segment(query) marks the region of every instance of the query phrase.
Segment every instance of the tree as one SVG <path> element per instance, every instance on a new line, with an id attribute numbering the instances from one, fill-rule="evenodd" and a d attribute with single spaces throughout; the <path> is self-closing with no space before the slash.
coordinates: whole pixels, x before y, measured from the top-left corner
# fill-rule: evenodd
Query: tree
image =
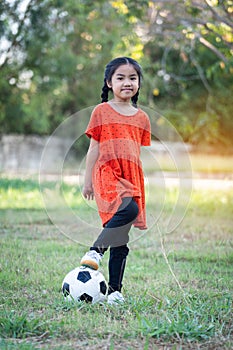
<path id="1" fill-rule="evenodd" d="M 158 106 L 163 112 L 175 125 L 185 140 L 197 144 L 204 140 L 209 143 L 216 144 L 221 143 L 223 147 L 232 146 L 232 133 L 230 136 L 229 127 L 231 123 L 232 108 L 230 103 L 226 104 L 232 93 L 233 79 L 232 57 L 233 41 L 231 15 L 233 11 L 232 1 L 221 1 L 209 0 L 203 1 L 197 0 L 191 1 L 168 0 L 164 1 L 151 1 L 142 18 L 138 32 L 144 44 L 144 53 L 147 58 L 146 75 L 147 95 L 145 99 L 149 101 L 151 106 Z"/>
<path id="2" fill-rule="evenodd" d="M 140 61 L 144 71 L 143 89 L 140 95 L 140 103 L 159 109 L 177 128 L 185 140 L 197 144 L 204 139 L 213 144 L 219 142 L 225 147 L 232 144 L 231 125 L 232 107 L 227 102 L 232 93 L 232 26 L 231 15 L 233 11 L 232 0 L 163 0 L 159 1 L 137 0 L 102 0 L 94 2 L 87 0 L 68 0 L 64 2 L 59 0 L 3 0 L 0 5 L 1 58 L 0 62 L 1 68 L 0 88 L 2 92 L 0 99 L 0 132 L 12 132 L 49 134 L 67 117 L 81 109 L 99 102 L 103 77 L 103 70 L 106 63 L 115 56 L 128 55 Z"/>
<path id="3" fill-rule="evenodd" d="M 109 2 L 103 1 L 94 2 L 69 0 L 64 3 L 58 0 L 42 1 L 31 0 L 22 11 L 22 0 L 9 3 L 5 0 L 0 7 L 2 21 L 1 32 L 3 38 L 8 47 L 4 50 L 1 63 L 2 77 L 0 84 L 3 84 L 4 95 L 1 101 L 1 132 L 50 133 L 65 118 L 83 108 L 99 102 L 103 78 L 103 68 L 113 55 L 126 50 L 130 55 L 135 49 L 133 44 L 137 43 L 137 36 L 128 29 L 132 26 L 128 21 L 124 21 L 125 13 L 119 13 Z M 122 26 L 119 27 L 119 19 L 122 19 Z"/>

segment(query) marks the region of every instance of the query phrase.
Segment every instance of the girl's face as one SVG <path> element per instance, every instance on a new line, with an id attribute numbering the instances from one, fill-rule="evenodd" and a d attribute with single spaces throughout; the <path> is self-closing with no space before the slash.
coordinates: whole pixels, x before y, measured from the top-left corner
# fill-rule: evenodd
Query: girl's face
<path id="1" fill-rule="evenodd" d="M 112 89 L 114 96 L 114 101 L 119 102 L 130 102 L 131 98 L 132 97 L 136 94 L 139 88 L 139 78 L 137 72 L 131 64 L 125 64 L 118 67 L 112 76 L 111 82 L 107 82 L 109 88 L 113 88 Z"/>

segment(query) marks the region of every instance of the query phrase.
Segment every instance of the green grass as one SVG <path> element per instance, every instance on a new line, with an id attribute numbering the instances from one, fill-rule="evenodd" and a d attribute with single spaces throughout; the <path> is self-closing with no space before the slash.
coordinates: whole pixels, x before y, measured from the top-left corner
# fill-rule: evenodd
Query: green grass
<path id="1" fill-rule="evenodd" d="M 165 218 L 170 215 L 177 196 L 177 190 L 172 188 L 168 189 L 160 220 L 144 236 L 130 244 L 131 251 L 128 259 L 124 282 L 125 304 L 117 308 L 106 305 L 96 305 L 69 303 L 65 302 L 61 294 L 61 284 L 65 274 L 78 265 L 79 260 L 86 250 L 85 245 L 81 245 L 66 237 L 52 223 L 45 212 L 39 186 L 36 180 L 27 180 L 0 178 L 0 319 L 0 349 L 128 349 L 231 349 L 233 344 L 232 308 L 233 274 L 233 250 L 232 233 L 233 193 L 228 190 L 205 190 L 193 191 L 188 210 L 181 224 L 171 234 L 164 234 L 166 229 Z M 80 201 L 78 189 L 74 186 L 64 185 L 60 190 L 74 212 L 89 221 L 91 209 L 84 206 Z M 155 201 L 160 197 L 162 189 L 151 186 L 148 198 L 148 211 L 156 214 L 160 210 Z M 108 252 L 104 259 L 101 270 L 107 278 Z M 43 183 L 45 189 L 54 189 L 54 183 Z"/>

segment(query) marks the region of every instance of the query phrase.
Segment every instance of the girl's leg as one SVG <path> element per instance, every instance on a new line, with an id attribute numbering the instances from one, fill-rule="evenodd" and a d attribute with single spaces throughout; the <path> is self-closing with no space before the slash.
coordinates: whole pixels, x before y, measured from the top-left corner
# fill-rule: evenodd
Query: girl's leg
<path id="1" fill-rule="evenodd" d="M 138 206 L 134 199 L 130 197 L 126 197 L 122 199 L 122 203 L 118 210 L 104 228 L 93 245 L 91 249 L 103 254 L 109 247 L 119 247 L 127 244 L 129 240 L 129 236 L 128 234 L 132 225 L 138 214 Z"/>
<path id="2" fill-rule="evenodd" d="M 122 284 L 123 277 L 126 263 L 127 256 L 129 251 L 129 249 L 126 244 L 123 246 L 110 248 L 109 269 L 109 287 L 108 294 L 110 294 L 115 291 L 117 291 L 121 292 Z"/>
<path id="3" fill-rule="evenodd" d="M 81 261 L 81 265 L 88 266 L 98 270 L 99 262 L 102 254 L 104 254 L 110 246 L 109 271 L 109 294 L 115 291 L 120 291 L 122 287 L 122 282 L 125 268 L 126 260 L 129 250 L 127 244 L 129 240 L 129 236 L 128 234 L 132 225 L 138 214 L 138 206 L 134 199 L 130 197 L 122 198 L 122 203 L 116 213 L 106 225 L 91 248 L 89 252 L 85 255 Z"/>
<path id="4" fill-rule="evenodd" d="M 117 212 L 113 217 L 107 224 L 99 236 L 91 249 L 103 254 L 107 249 L 110 245 L 109 272 L 109 294 L 115 291 L 121 291 L 124 272 L 126 263 L 126 259 L 129 251 L 127 245 L 129 238 L 129 232 L 133 222 L 138 214 L 138 207 L 136 203 L 133 198 L 128 198 L 123 198 L 122 203 Z"/>

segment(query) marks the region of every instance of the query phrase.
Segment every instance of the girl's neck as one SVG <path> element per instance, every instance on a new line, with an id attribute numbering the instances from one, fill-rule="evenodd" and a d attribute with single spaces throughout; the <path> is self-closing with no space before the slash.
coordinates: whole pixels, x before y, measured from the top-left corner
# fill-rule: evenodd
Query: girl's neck
<path id="1" fill-rule="evenodd" d="M 129 101 L 116 101 L 113 99 L 109 101 L 108 100 L 108 104 L 115 110 L 119 113 L 126 116 L 131 116 L 135 114 L 138 110 L 138 109 L 133 106 Z"/>
<path id="2" fill-rule="evenodd" d="M 130 101 L 121 101 L 113 99 L 108 102 L 110 102 L 115 104 L 119 104 L 128 106 L 132 105 Z"/>

